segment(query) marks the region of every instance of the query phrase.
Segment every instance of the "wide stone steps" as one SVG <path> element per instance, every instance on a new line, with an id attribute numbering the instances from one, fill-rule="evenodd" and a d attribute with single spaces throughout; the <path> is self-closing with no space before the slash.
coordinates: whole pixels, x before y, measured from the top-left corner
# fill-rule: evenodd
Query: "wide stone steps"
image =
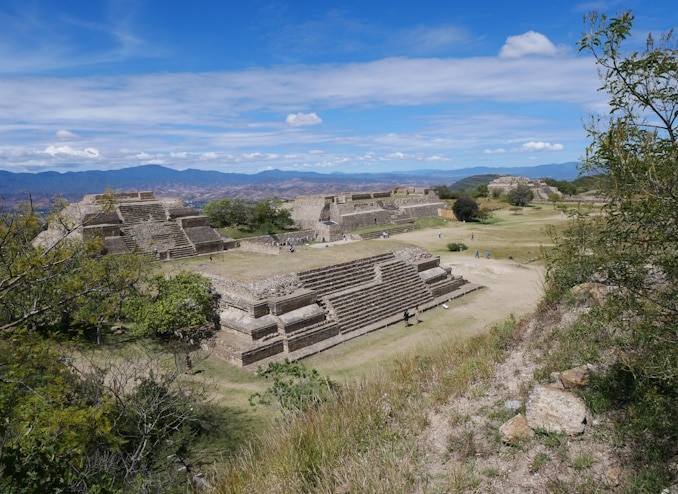
<path id="1" fill-rule="evenodd" d="M 183 246 L 175 248 L 170 249 L 170 258 L 174 259 L 195 256 L 196 254 L 196 249 L 191 245 L 186 245 L 188 246 Z"/>
<path id="2" fill-rule="evenodd" d="M 130 225 L 151 221 L 156 222 L 163 222 L 167 220 L 167 214 L 163 206 L 159 204 L 145 204 L 123 205 L 122 204 L 118 206 L 118 210 L 123 219 L 125 224 Z"/>
<path id="3" fill-rule="evenodd" d="M 458 289 L 462 286 L 468 283 L 466 279 L 460 278 L 453 278 L 428 285 L 429 289 L 434 297 L 445 295 Z"/>
<path id="4" fill-rule="evenodd" d="M 303 287 L 315 291 L 318 295 L 319 299 L 328 294 L 346 289 L 355 286 L 372 281 L 375 277 L 375 265 L 380 262 L 394 258 L 393 253 L 387 253 L 356 261 L 352 261 L 335 265 L 325 268 L 320 268 L 299 273 L 297 275 Z"/>
<path id="5" fill-rule="evenodd" d="M 418 224 L 414 223 L 409 223 L 412 221 L 408 218 L 407 220 L 408 224 L 384 229 L 379 231 L 369 232 L 360 234 L 360 237 L 365 240 L 381 238 L 384 232 L 385 232 L 390 236 L 398 234 L 405 233 L 416 230 L 420 228 Z"/>
<path id="6" fill-rule="evenodd" d="M 381 281 L 372 283 L 326 297 L 327 306 L 339 323 L 342 333 L 356 330 L 380 320 L 386 319 L 402 313 L 406 310 L 433 300 L 433 296 L 416 273 L 413 268 L 400 261 L 393 261 L 379 266 Z"/>

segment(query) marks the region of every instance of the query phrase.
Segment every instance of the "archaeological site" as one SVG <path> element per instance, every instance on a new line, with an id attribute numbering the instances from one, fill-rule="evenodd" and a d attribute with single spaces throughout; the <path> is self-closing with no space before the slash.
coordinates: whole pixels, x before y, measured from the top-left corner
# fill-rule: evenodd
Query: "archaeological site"
<path id="1" fill-rule="evenodd" d="M 219 330 L 211 343 L 214 352 L 233 364 L 242 367 L 257 366 L 268 360 L 286 358 L 293 360 L 318 352 L 352 338 L 403 321 L 403 310 L 417 307 L 424 311 L 481 287 L 453 274 L 449 268 L 440 265 L 440 258 L 420 248 L 408 248 L 333 265 L 330 258 L 324 267 L 247 282 L 206 272 L 219 299 Z M 443 215 L 445 207 L 433 190 L 399 187 L 388 192 L 358 193 L 298 197 L 291 208 L 297 230 L 234 241 L 210 227 L 209 219 L 195 208 L 187 207 L 181 199 L 155 197 L 153 192 L 141 192 L 89 195 L 79 202 L 66 206 L 61 223 L 52 224 L 37 240 L 46 246 L 64 232 L 65 222 L 80 226 L 73 232 L 83 238 L 98 236 L 103 240 L 103 254 L 144 252 L 160 262 L 235 249 L 262 254 L 278 255 L 297 245 L 340 241 L 350 234 L 352 240 L 365 240 L 402 233 L 418 228 L 415 219 Z M 349 232 L 368 228 L 369 232 L 354 236 Z"/>

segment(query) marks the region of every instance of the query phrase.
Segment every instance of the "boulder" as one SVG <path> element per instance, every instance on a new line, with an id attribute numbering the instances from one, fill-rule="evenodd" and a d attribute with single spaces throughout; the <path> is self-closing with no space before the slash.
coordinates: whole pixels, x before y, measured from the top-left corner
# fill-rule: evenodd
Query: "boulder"
<path id="1" fill-rule="evenodd" d="M 583 365 L 562 372 L 559 374 L 559 378 L 564 388 L 567 389 L 582 387 L 587 386 L 590 382 L 591 366 L 587 365 Z"/>
<path id="2" fill-rule="evenodd" d="M 584 401 L 573 393 L 550 386 L 544 386 L 538 385 L 532 391 L 526 405 L 526 417 L 528 426 L 533 429 L 542 429 L 548 432 L 561 433 L 569 435 L 577 435 L 583 433 L 586 425 L 588 412 Z"/>
<path id="3" fill-rule="evenodd" d="M 527 420 L 522 414 L 518 414 L 505 423 L 500 428 L 500 432 L 503 442 L 510 444 L 519 441 L 528 440 L 532 438 L 535 433 L 527 424 Z"/>

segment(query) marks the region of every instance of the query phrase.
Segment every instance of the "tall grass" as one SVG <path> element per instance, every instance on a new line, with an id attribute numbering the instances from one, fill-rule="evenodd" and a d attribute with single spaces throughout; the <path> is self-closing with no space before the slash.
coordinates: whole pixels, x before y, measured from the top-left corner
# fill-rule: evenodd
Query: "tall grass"
<path id="1" fill-rule="evenodd" d="M 220 472 L 216 489 L 217 493 L 286 492 L 362 492 L 397 493 L 422 491 L 431 482 L 426 473 L 424 452 L 420 450 L 416 439 L 427 425 L 427 410 L 430 405 L 443 403 L 467 389 L 470 384 L 487 378 L 517 336 L 519 326 L 512 317 L 485 334 L 459 342 L 452 341 L 400 356 L 389 369 L 378 370 L 357 383 L 344 386 L 331 400 L 288 422 L 282 422 L 248 447 Z"/>

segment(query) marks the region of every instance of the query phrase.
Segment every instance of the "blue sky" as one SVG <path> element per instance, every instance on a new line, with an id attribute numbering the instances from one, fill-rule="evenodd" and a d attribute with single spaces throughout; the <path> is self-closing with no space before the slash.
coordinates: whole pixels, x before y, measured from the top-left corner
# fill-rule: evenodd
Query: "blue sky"
<path id="1" fill-rule="evenodd" d="M 584 32 L 583 15 L 593 9 L 610 14 L 629 9 L 635 14 L 634 31 L 639 49 L 649 32 L 662 32 L 678 25 L 678 10 L 673 1 L 501 1 L 467 2 L 446 1 L 198 0 L 191 2 L 172 0 L 0 0 L 0 169 L 18 172 L 104 170 L 147 164 L 249 173 L 272 169 L 329 172 L 373 172 L 424 169 L 455 169 L 476 166 L 527 166 L 580 160 L 588 141 L 582 124 L 592 112 L 607 112 L 594 63 L 588 55 L 578 53 L 576 43 Z"/>

